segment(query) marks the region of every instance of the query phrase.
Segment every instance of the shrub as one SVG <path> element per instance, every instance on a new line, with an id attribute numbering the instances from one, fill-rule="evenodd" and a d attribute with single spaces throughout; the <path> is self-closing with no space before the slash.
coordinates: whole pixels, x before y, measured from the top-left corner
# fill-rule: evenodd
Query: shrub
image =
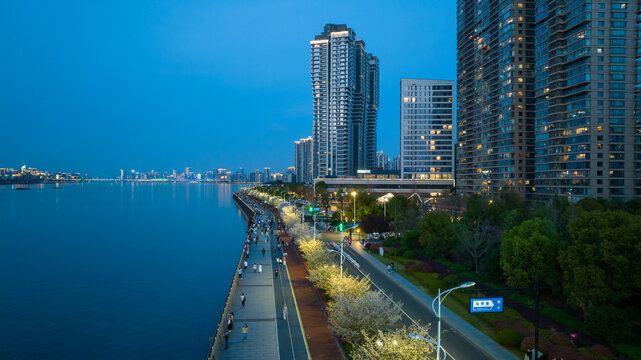
<path id="1" fill-rule="evenodd" d="M 445 276 L 442 280 L 448 285 L 446 286 L 452 287 L 456 286 L 460 284 L 461 280 L 457 275 L 453 274 Z"/>
<path id="2" fill-rule="evenodd" d="M 424 262 L 421 265 L 421 271 L 425 273 L 433 273 L 434 271 L 430 265 L 428 263 Z"/>
<path id="3" fill-rule="evenodd" d="M 524 337 L 520 345 L 521 350 L 525 352 L 534 348 L 534 337 L 532 336 L 527 336 L 529 337 Z M 539 350 L 544 353 L 548 352 L 546 351 L 553 345 L 547 339 L 540 337 L 539 338 Z"/>
<path id="4" fill-rule="evenodd" d="M 429 283 L 429 291 L 434 294 L 436 294 L 439 288 L 442 290 L 440 291 L 447 290 L 448 286 L 448 284 L 442 280 L 434 280 Z"/>
<path id="5" fill-rule="evenodd" d="M 595 344 L 589 348 L 591 354 L 597 357 L 602 358 L 608 359 L 615 358 L 615 357 L 612 351 L 608 348 L 603 345 L 599 344 Z"/>
<path id="6" fill-rule="evenodd" d="M 393 245 L 394 241 L 394 239 L 392 238 L 387 238 L 389 239 L 385 239 L 382 243 L 383 245 L 387 247 L 391 247 Z"/>
<path id="7" fill-rule="evenodd" d="M 611 305 L 605 305 L 601 306 L 595 306 L 590 309 L 586 315 L 584 322 L 586 330 L 592 335 L 605 340 L 611 343 L 614 341 L 621 343 L 630 340 L 630 330 L 629 319 L 624 311 Z"/>
<path id="8" fill-rule="evenodd" d="M 403 253 L 403 257 L 411 259 L 414 259 L 416 257 L 416 253 L 412 250 L 408 250 L 404 252 Z"/>
<path id="9" fill-rule="evenodd" d="M 422 267 L 420 263 L 412 263 L 411 266 L 408 267 L 406 263 L 405 265 L 407 270 L 413 272 L 420 272 L 422 269 Z"/>
<path id="10" fill-rule="evenodd" d="M 554 332 L 548 337 L 551 343 L 555 344 L 556 345 L 571 346 L 571 341 L 570 337 L 566 334 L 561 332 Z"/>
<path id="11" fill-rule="evenodd" d="M 411 261 L 408 261 L 404 264 L 405 268 L 408 268 L 412 266 L 413 265 L 417 264 L 417 262 L 413 261 L 409 260 Z"/>
<path id="12" fill-rule="evenodd" d="M 516 331 L 512 329 L 505 329 L 498 332 L 496 336 L 499 343 L 504 346 L 509 347 L 515 347 L 520 345 L 522 339 L 520 334 Z"/>
<path id="13" fill-rule="evenodd" d="M 386 247 L 385 248 L 385 254 L 387 254 L 389 256 L 398 256 L 399 252 L 399 250 L 395 248 L 391 247 L 390 248 Z"/>

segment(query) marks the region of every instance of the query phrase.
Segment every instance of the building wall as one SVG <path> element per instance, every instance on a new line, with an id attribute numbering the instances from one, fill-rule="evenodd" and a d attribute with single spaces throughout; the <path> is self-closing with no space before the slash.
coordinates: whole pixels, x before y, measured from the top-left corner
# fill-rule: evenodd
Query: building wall
<path id="1" fill-rule="evenodd" d="M 527 196 L 533 191 L 534 165 L 534 106 L 533 102 L 534 80 L 534 0 L 492 1 L 458 0 L 457 5 L 458 20 L 457 39 L 457 98 L 458 108 L 457 112 L 456 183 L 458 191 L 470 193 L 498 193 L 502 188 L 507 187 Z"/>
<path id="2" fill-rule="evenodd" d="M 310 42 L 311 50 L 310 68 L 312 84 L 313 103 L 314 177 L 355 175 L 358 169 L 375 167 L 376 135 L 376 122 L 378 106 L 378 60 L 366 51 L 363 40 L 355 38 L 355 32 L 344 25 L 327 24 L 323 32 Z"/>
<path id="3" fill-rule="evenodd" d="M 313 140 L 310 136 L 309 138 L 300 140 L 295 142 L 295 164 L 296 182 L 309 183 L 313 182 L 312 173 L 312 156 Z"/>
<path id="4" fill-rule="evenodd" d="M 454 179 L 454 166 L 453 105 L 454 81 L 446 80 L 402 79 L 400 83 L 400 163 L 401 179 Z"/>
<path id="5" fill-rule="evenodd" d="M 576 1 L 565 3 L 537 0 L 536 5 L 536 90 L 535 196 L 543 198 L 557 194 L 577 199 L 588 197 L 600 197 L 626 201 L 641 196 L 641 135 L 639 123 L 636 117 L 637 109 L 636 99 L 641 99 L 637 84 L 641 84 L 635 62 L 638 52 L 637 16 L 639 2 L 603 1 Z"/>

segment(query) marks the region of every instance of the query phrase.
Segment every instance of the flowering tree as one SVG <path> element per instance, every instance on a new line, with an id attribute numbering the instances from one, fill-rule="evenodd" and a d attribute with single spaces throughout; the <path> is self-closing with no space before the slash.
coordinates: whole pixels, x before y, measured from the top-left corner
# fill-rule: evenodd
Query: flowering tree
<path id="1" fill-rule="evenodd" d="M 401 318 L 401 311 L 400 306 L 390 300 L 378 291 L 369 291 L 359 297 L 351 298 L 340 296 L 333 302 L 328 305 L 328 311 L 330 315 L 332 325 L 337 334 L 347 341 L 354 342 L 359 342 L 365 339 L 365 337 L 374 335 L 380 329 L 385 329 L 392 328 Z"/>
<path id="2" fill-rule="evenodd" d="M 408 335 L 415 334 L 425 338 L 429 338 L 428 331 L 428 327 L 424 327 L 413 325 L 412 326 L 384 332 L 379 329 L 374 336 L 364 336 L 364 340 L 359 344 L 351 354 L 353 360 L 381 360 L 385 359 L 406 360 L 427 360 L 436 358 L 435 348 L 424 340 L 411 338 Z"/>
<path id="3" fill-rule="evenodd" d="M 369 291 L 371 287 L 369 279 L 365 277 L 361 278 L 360 280 L 355 277 L 344 275 L 342 280 L 339 273 L 335 273 L 330 279 L 330 285 L 328 289 L 326 289 L 329 296 L 333 299 L 343 298 L 350 299 L 359 298 Z"/>

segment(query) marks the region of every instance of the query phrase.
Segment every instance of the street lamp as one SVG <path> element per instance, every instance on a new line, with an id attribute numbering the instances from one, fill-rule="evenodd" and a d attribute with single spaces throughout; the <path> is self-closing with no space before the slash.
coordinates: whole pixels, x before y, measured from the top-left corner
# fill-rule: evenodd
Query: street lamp
<path id="1" fill-rule="evenodd" d="M 384 219 L 386 219 L 386 205 L 388 201 L 388 199 L 386 196 L 384 199 Z"/>
<path id="2" fill-rule="evenodd" d="M 441 325 L 441 304 L 447 295 L 453 291 L 458 289 L 471 287 L 475 285 L 476 282 L 470 281 L 453 288 L 447 290 L 442 293 L 439 287 L 437 297 L 435 297 L 432 303 L 432 308 L 437 318 L 437 360 L 440 360 L 440 351 L 441 347 L 440 343 Z M 435 304 L 438 300 L 438 314 L 436 310 Z"/>
<path id="3" fill-rule="evenodd" d="M 353 222 L 354 230 L 356 227 L 355 223 L 356 209 L 356 197 L 357 193 L 358 192 L 354 191 L 350 194 L 354 197 L 354 209 Z"/>

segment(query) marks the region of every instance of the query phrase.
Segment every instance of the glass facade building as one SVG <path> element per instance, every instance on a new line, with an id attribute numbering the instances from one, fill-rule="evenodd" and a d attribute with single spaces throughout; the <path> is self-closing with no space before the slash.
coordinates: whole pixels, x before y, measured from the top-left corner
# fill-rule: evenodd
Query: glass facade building
<path id="1" fill-rule="evenodd" d="M 641 56 L 638 25 L 639 1 L 561 1 L 537 0 L 535 9 L 536 75 L 535 89 L 536 113 L 535 134 L 536 197 L 547 197 L 557 194 L 577 199 L 588 197 L 609 198 L 615 200 L 627 200 L 641 196 L 641 131 L 639 110 L 641 103 Z"/>
<path id="2" fill-rule="evenodd" d="M 438 180 L 454 178 L 454 164 L 453 95 L 455 82 L 451 80 L 402 79 L 400 83 L 400 163 L 401 179 L 407 179 Z"/>
<path id="3" fill-rule="evenodd" d="M 376 126 L 379 102 L 379 63 L 376 57 L 365 51 L 365 42 L 361 39 L 357 39 L 353 30 L 345 25 L 326 24 L 323 32 L 310 42 L 311 50 L 310 66 L 313 98 L 313 133 L 314 177 L 355 176 L 358 169 L 373 169 L 376 165 Z"/>
<path id="4" fill-rule="evenodd" d="M 508 187 L 528 197 L 534 189 L 534 0 L 492 0 L 488 1 L 470 0 L 458 0 L 457 5 L 457 104 L 456 187 L 462 192 L 495 194 Z"/>

